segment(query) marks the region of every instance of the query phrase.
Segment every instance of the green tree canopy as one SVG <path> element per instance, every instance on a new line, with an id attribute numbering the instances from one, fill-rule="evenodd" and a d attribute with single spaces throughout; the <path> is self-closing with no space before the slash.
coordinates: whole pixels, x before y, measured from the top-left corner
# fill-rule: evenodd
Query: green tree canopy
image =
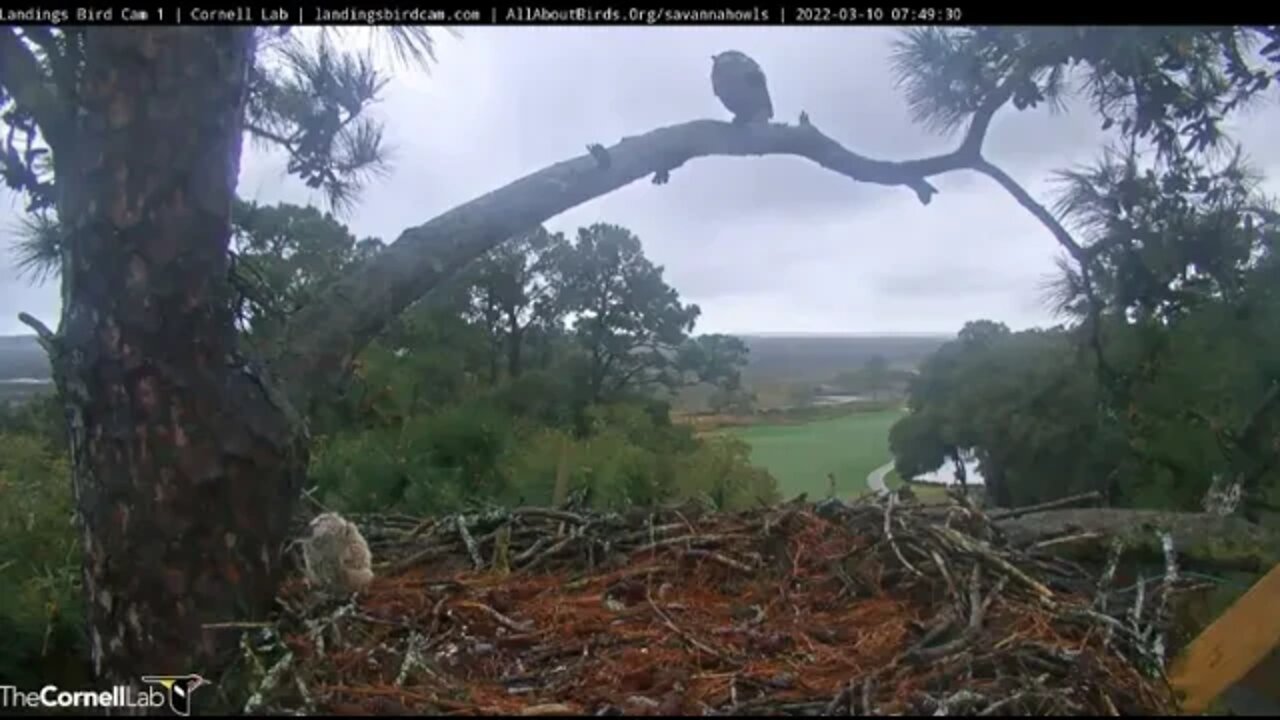
<path id="1" fill-rule="evenodd" d="M 695 305 L 683 305 L 676 290 L 665 283 L 662 266 L 656 266 L 644 256 L 640 240 L 629 231 L 616 225 L 598 224 L 580 229 L 564 267 L 565 286 L 562 305 L 571 318 L 577 340 L 587 357 L 587 386 L 594 401 L 638 387 L 677 386 L 681 380 L 677 362 L 679 353 L 701 310 Z"/>

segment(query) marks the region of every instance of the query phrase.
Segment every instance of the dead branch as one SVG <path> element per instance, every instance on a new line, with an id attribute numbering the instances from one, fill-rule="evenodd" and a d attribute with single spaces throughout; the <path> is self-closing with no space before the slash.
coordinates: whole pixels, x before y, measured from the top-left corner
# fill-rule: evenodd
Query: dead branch
<path id="1" fill-rule="evenodd" d="M 1079 542 L 1071 543 L 1071 555 L 1105 557 L 1113 541 L 1120 540 L 1128 547 L 1158 559 L 1163 558 L 1163 548 L 1155 530 L 1169 531 L 1183 561 L 1206 567 L 1252 571 L 1270 567 L 1280 561 L 1280 533 L 1236 516 L 1223 517 L 1204 513 L 1099 508 L 1044 511 L 1033 516 L 1002 519 L 997 524 L 1012 542 L 1019 545 L 1036 543 L 1045 538 L 1077 535 Z M 1065 555 L 1068 550 L 1060 545 L 1057 552 Z M 1096 537 L 1089 538 L 1085 533 L 1094 533 Z"/>
<path id="2" fill-rule="evenodd" d="M 852 152 L 807 121 L 796 125 L 777 123 L 747 126 L 712 120 L 697 120 L 626 138 L 609 148 L 593 145 L 581 156 L 549 166 L 451 210 L 422 225 L 407 230 L 380 255 L 331 286 L 324 295 L 295 314 L 290 322 L 287 349 L 274 365 L 278 376 L 288 378 L 294 398 L 303 400 L 344 373 L 351 359 L 396 315 L 475 258 L 506 239 L 578 205 L 649 176 L 660 182 L 683 163 L 702 157 L 799 156 L 858 182 L 911 187 L 924 204 L 938 191 L 925 178 L 982 164 L 980 148 L 992 116 L 1007 97 L 998 91 L 976 115 L 958 149 L 947 154 L 904 162 L 877 160 Z"/>

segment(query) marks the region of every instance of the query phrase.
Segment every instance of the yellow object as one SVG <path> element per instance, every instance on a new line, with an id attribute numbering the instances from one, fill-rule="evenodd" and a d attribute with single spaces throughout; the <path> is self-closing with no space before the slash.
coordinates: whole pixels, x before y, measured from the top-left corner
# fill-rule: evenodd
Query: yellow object
<path id="1" fill-rule="evenodd" d="M 1220 694 L 1242 680 L 1280 645 L 1280 564 L 1255 584 L 1224 613 L 1198 636 L 1171 664 L 1169 678 L 1172 687 L 1180 699 L 1182 710 L 1188 714 L 1203 713 Z"/>

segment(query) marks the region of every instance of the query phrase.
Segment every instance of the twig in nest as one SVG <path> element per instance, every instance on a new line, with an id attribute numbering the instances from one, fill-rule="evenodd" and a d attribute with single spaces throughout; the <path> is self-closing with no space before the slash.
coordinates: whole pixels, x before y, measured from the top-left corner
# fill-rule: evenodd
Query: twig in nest
<path id="1" fill-rule="evenodd" d="M 729 540 L 741 537 L 738 533 L 731 534 L 690 534 L 659 540 L 655 540 L 645 545 L 639 546 L 629 552 L 637 553 L 655 550 L 661 547 L 683 544 L 694 545 L 714 545 L 723 543 Z"/>
<path id="2" fill-rule="evenodd" d="M 844 710 L 846 714 L 853 715 L 853 708 L 852 706 L 854 701 L 853 697 L 855 686 L 853 682 L 849 680 L 842 688 L 832 699 L 823 710 L 822 714 L 826 716 L 833 716 Z"/>
<path id="3" fill-rule="evenodd" d="M 990 592 L 983 601 L 981 607 L 982 616 L 985 617 L 988 610 L 995 600 L 1000 596 L 1008 582 L 1009 576 L 1002 576 L 997 582 Z"/>
<path id="4" fill-rule="evenodd" d="M 557 542 L 538 556 L 534 557 L 525 565 L 521 569 L 525 571 L 531 571 L 566 547 L 572 542 L 578 539 L 578 535 L 570 534 Z"/>
<path id="5" fill-rule="evenodd" d="M 884 508 L 884 533 L 894 553 L 901 563 L 916 576 L 924 577 L 923 573 L 913 566 L 905 557 L 898 546 L 893 534 L 891 524 L 891 512 L 894 505 L 895 495 L 890 493 Z"/>
<path id="6" fill-rule="evenodd" d="M 932 528 L 932 531 L 944 535 L 954 544 L 963 549 L 968 551 L 992 564 L 1002 571 L 1010 575 L 1034 591 L 1044 599 L 1051 599 L 1056 595 L 1050 589 L 1034 579 L 985 546 L 950 528 Z"/>
<path id="7" fill-rule="evenodd" d="M 1099 612 L 1106 612 L 1107 606 L 1107 600 L 1124 548 L 1124 541 L 1118 537 L 1113 539 L 1109 551 L 1108 559 L 1098 583 L 1093 605 Z"/>
<path id="8" fill-rule="evenodd" d="M 1153 646 L 1153 652 L 1158 667 L 1163 667 L 1165 662 L 1166 643 L 1164 633 L 1164 629 L 1169 625 L 1170 598 L 1178 581 L 1179 575 L 1176 553 L 1172 536 L 1168 531 L 1162 531 L 1160 534 L 1165 563 L 1165 573 L 1160 590 L 1160 597 L 1154 624 L 1156 628 L 1156 636 Z"/>
<path id="9" fill-rule="evenodd" d="M 426 548 L 400 560 L 385 565 L 385 568 L 379 566 L 379 571 L 391 575 L 397 574 L 421 563 L 430 558 L 444 554 L 445 552 L 441 547 L 434 546 Z"/>
<path id="10" fill-rule="evenodd" d="M 937 708 L 933 714 L 935 716 L 947 716 L 951 714 L 951 706 L 960 703 L 964 703 L 968 704 L 973 703 L 980 702 L 986 699 L 981 695 L 971 690 L 965 689 L 961 689 L 940 701 Z"/>
<path id="11" fill-rule="evenodd" d="M 572 512 L 550 508 L 530 507 L 522 507 L 512 511 L 512 516 L 529 517 L 539 517 L 573 523 L 579 525 L 587 524 L 587 519 L 580 515 Z"/>
<path id="12" fill-rule="evenodd" d="M 1080 533 L 1073 534 L 1050 539 L 1037 542 L 1027 547 L 1028 551 L 1042 550 L 1059 545 L 1098 539 L 1106 536 L 1101 533 L 1090 531 Z"/>
<path id="13" fill-rule="evenodd" d="M 993 522 L 1020 517 L 1031 514 L 1051 510 L 1092 500 L 1096 501 L 1101 500 L 1101 494 L 1095 490 L 1039 504 L 992 513 L 987 516 L 989 521 Z"/>
<path id="14" fill-rule="evenodd" d="M 971 571 L 969 587 L 969 598 L 970 617 L 968 630 L 975 634 L 979 631 L 983 615 L 984 605 L 981 590 L 981 565 L 974 564 Z"/>
<path id="15" fill-rule="evenodd" d="M 1021 691 L 992 703 L 976 714 L 979 716 L 990 716 L 995 714 L 1000 710 L 1011 705 L 1021 702 L 1033 693 L 1029 691 Z"/>
<path id="16" fill-rule="evenodd" d="M 429 517 L 418 523 L 410 532 L 405 535 L 405 540 L 411 540 L 432 529 L 437 525 L 437 519 Z"/>
<path id="17" fill-rule="evenodd" d="M 480 569 L 484 567 L 484 562 L 480 554 L 478 546 L 474 539 L 466 527 L 466 523 L 462 515 L 456 515 L 455 520 L 456 528 L 466 547 L 468 553 L 476 569 Z"/>
<path id="18" fill-rule="evenodd" d="M 526 622 L 522 623 L 514 620 L 499 612 L 488 605 L 474 601 L 460 601 L 456 603 L 456 607 L 466 607 L 480 610 L 488 615 L 502 626 L 519 633 L 527 633 L 532 631 L 534 627 L 533 622 Z"/>
<path id="19" fill-rule="evenodd" d="M 1111 716 L 1117 717 L 1121 714 L 1105 691 L 1100 691 L 1102 699 L 1107 708 L 1108 712 Z"/>
<path id="20" fill-rule="evenodd" d="M 646 599 L 649 605 L 667 627 L 686 641 L 691 645 L 700 650 L 722 660 L 727 660 L 723 654 L 699 641 L 674 624 L 671 620 L 653 601 L 652 596 L 648 588 L 646 588 Z"/>
<path id="21" fill-rule="evenodd" d="M 302 698 L 304 711 L 308 715 L 315 715 L 315 700 L 304 681 L 299 675 L 294 675 L 294 683 L 299 695 Z"/>
<path id="22" fill-rule="evenodd" d="M 517 567 L 528 561 L 547 546 L 553 542 L 552 538 L 548 536 L 541 536 L 533 544 L 513 557 L 512 564 Z"/>
<path id="23" fill-rule="evenodd" d="M 1140 625 L 1144 607 L 1146 580 L 1140 573 L 1137 582 L 1134 602 L 1130 610 L 1129 617 L 1133 633 L 1140 638 L 1141 630 Z"/>
<path id="24" fill-rule="evenodd" d="M 418 632 L 412 632 L 408 640 L 404 658 L 394 683 L 396 687 L 402 687 L 412 669 L 425 664 L 421 656 L 422 648 L 425 644 L 424 638 Z"/>
<path id="25" fill-rule="evenodd" d="M 932 627 L 928 629 L 918 642 L 905 653 L 909 656 L 914 656 L 931 644 L 932 642 L 943 635 L 953 627 L 957 616 L 952 611 L 947 611 Z"/>
<path id="26" fill-rule="evenodd" d="M 266 673 L 257 689 L 251 696 L 246 703 L 243 710 L 244 714 L 251 715 L 263 704 L 267 695 L 274 690 L 281 677 L 292 664 L 294 657 L 292 652 L 286 652 Z"/>
<path id="27" fill-rule="evenodd" d="M 697 558 L 703 558 L 711 560 L 736 570 L 746 573 L 750 572 L 754 569 L 746 564 L 715 551 L 692 549 L 684 550 L 682 555 L 686 557 Z"/>
<path id="28" fill-rule="evenodd" d="M 332 510 L 319 501 L 314 494 L 316 488 L 303 489 L 303 497 L 306 499 L 324 513 L 331 513 Z"/>
<path id="29" fill-rule="evenodd" d="M 957 609 L 959 609 L 960 597 L 957 587 L 950 572 L 942 556 L 935 550 L 931 548 L 929 553 L 944 579 L 953 602 L 957 604 Z"/>

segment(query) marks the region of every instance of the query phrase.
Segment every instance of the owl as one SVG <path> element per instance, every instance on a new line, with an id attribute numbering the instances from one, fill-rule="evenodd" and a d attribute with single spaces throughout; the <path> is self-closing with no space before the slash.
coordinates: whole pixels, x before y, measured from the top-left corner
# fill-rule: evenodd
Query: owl
<path id="1" fill-rule="evenodd" d="M 310 524 L 311 534 L 302 543 L 305 573 L 312 586 L 336 594 L 349 594 L 364 589 L 373 578 L 371 553 L 365 539 L 355 524 L 334 513 L 326 513 L 315 518 Z"/>
<path id="2" fill-rule="evenodd" d="M 767 122 L 773 118 L 773 110 L 764 73 L 756 62 L 740 51 L 730 50 L 712 56 L 713 64 L 711 76 L 714 93 L 729 111 L 733 113 L 735 123 Z"/>

